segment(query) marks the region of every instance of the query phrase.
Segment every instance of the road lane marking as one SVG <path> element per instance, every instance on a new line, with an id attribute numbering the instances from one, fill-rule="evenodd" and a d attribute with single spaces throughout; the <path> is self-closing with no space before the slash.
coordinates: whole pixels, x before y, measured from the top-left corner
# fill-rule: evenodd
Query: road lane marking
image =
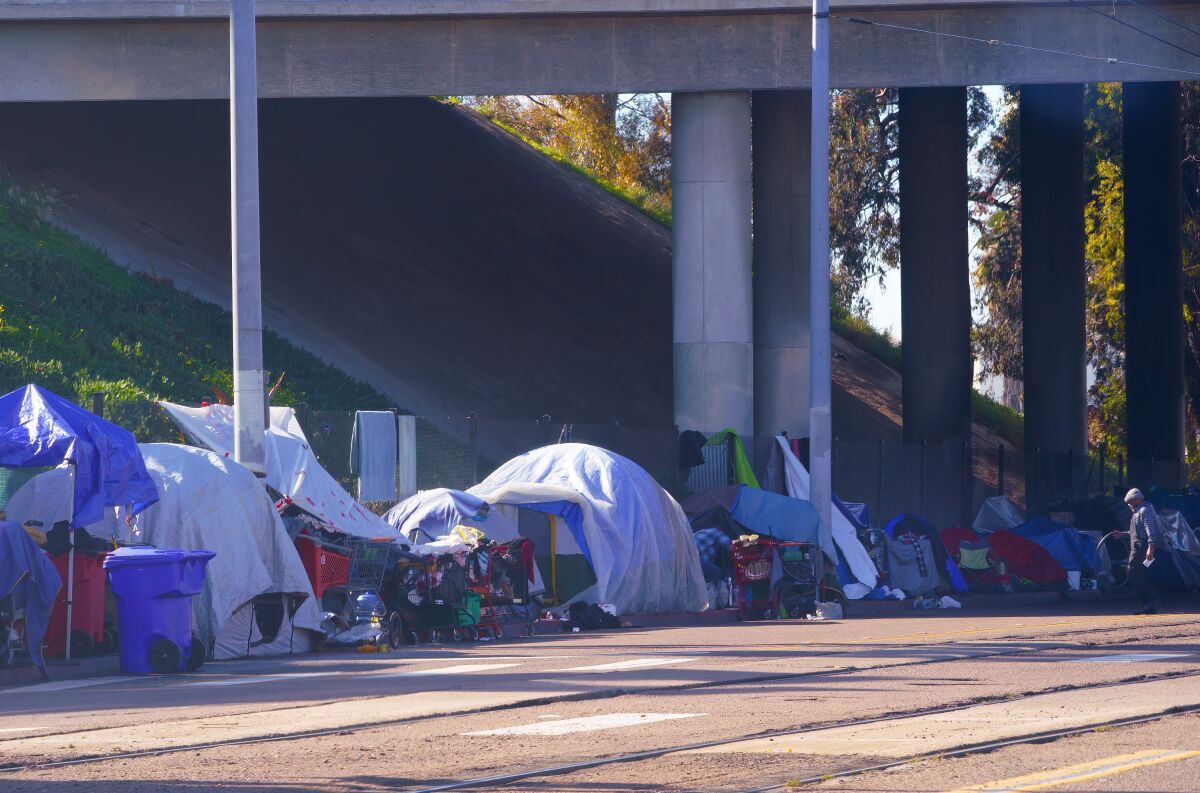
<path id="1" fill-rule="evenodd" d="M 951 793 L 1011 793 L 1043 790 L 1059 786 L 1089 781 L 1155 765 L 1200 757 L 1200 751 L 1147 750 L 1140 752 L 1116 756 L 1068 766 L 1057 769 L 959 789 Z"/>
<path id="2" fill-rule="evenodd" d="M 462 664 L 423 670 L 409 670 L 393 672 L 364 672 L 360 673 L 326 672 L 284 673 L 251 677 L 234 678 L 223 680 L 208 680 L 192 683 L 191 686 L 212 687 L 222 687 L 274 682 L 302 678 L 340 677 L 351 678 L 361 682 L 413 677 L 471 673 L 489 671 L 520 666 L 520 663 L 493 663 L 491 664 Z"/>
<path id="3" fill-rule="evenodd" d="M 487 736 L 520 735 L 554 736 L 626 727 L 664 721 L 696 717 L 706 715 L 702 713 L 616 713 L 603 715 L 537 722 L 518 726 L 462 733 L 465 736 Z"/>
<path id="4" fill-rule="evenodd" d="M 685 663 L 700 660 L 694 657 L 668 657 L 666 658 L 639 658 L 609 663 L 569 668 L 561 671 L 568 672 L 602 672 L 619 671 Z"/>
<path id="5" fill-rule="evenodd" d="M 0 728 L 0 733 L 14 733 L 19 732 L 32 731 L 39 728 L 33 727 L 8 727 L 4 728 Z"/>
<path id="6" fill-rule="evenodd" d="M 1079 659 L 1065 659 L 1091 663 L 1126 663 L 1158 661 L 1187 657 L 1189 653 L 1126 653 Z"/>
<path id="7" fill-rule="evenodd" d="M 15 694 L 52 692 L 105 685 L 132 681 L 149 679 L 141 676 L 113 676 L 106 677 L 71 680 L 54 681 L 15 688 L 3 689 L 0 693 Z"/>

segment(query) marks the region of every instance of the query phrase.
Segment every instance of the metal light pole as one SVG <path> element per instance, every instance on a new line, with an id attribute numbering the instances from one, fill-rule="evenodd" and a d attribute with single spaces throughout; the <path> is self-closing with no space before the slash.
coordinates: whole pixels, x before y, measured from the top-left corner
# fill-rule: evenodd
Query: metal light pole
<path id="1" fill-rule="evenodd" d="M 810 319 L 811 325 L 810 402 L 810 468 L 811 480 L 810 499 L 817 511 L 825 531 L 831 531 L 832 491 L 832 466 L 830 306 L 829 215 L 828 203 L 829 181 L 829 0 L 813 0 L 812 21 L 812 77 L 810 223 Z"/>
<path id="2" fill-rule="evenodd" d="M 234 459 L 257 474 L 265 473 L 265 392 L 262 344 L 263 323 L 261 301 L 258 145 L 255 0 L 230 0 L 230 121 L 233 277 L 232 283 L 234 408 Z"/>

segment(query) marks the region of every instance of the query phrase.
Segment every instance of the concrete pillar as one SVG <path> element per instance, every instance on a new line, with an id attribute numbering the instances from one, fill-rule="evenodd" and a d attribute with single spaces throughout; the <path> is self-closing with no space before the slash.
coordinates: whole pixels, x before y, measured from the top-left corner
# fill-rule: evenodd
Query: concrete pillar
<path id="1" fill-rule="evenodd" d="M 234 458 L 257 474 L 265 474 L 265 385 L 262 342 L 263 326 L 261 302 L 256 47 L 256 21 L 254 0 L 232 0 L 230 15 L 230 138 L 231 145 L 233 370 L 234 382 Z"/>
<path id="2" fill-rule="evenodd" d="M 967 146 L 966 89 L 961 87 L 900 89 L 899 107 L 900 211 L 903 374 L 903 426 L 905 442 L 960 443 L 968 437 L 973 370 L 970 346 L 971 315 L 968 247 Z"/>
<path id="3" fill-rule="evenodd" d="M 1081 497 L 1087 462 L 1087 391 L 1085 325 L 1084 136 L 1083 85 L 1027 85 L 1020 88 L 1020 134 L 1022 218 L 1022 294 L 1027 504 L 1031 513 L 1043 510 L 1050 499 Z"/>
<path id="4" fill-rule="evenodd" d="M 810 258 L 809 241 L 811 94 L 807 91 L 760 91 L 753 94 L 753 176 L 754 420 L 760 458 L 771 450 L 770 437 L 785 431 L 792 437 L 808 437 L 810 342 L 809 281 Z"/>
<path id="5" fill-rule="evenodd" d="M 1179 484 L 1179 462 L 1184 457 L 1185 431 L 1184 330 L 1182 312 L 1182 165 L 1181 95 L 1179 83 L 1125 83 L 1124 90 L 1125 270 L 1127 429 L 1131 481 L 1143 488 L 1157 483 L 1172 487 Z M 1151 473 L 1150 460 L 1158 461 Z"/>
<path id="6" fill-rule="evenodd" d="M 678 93 L 673 95 L 673 289 L 674 389 L 675 421 L 679 428 L 711 432 L 728 427 L 749 438 L 753 432 L 753 343 L 751 265 L 751 135 L 749 91 L 714 93 Z"/>

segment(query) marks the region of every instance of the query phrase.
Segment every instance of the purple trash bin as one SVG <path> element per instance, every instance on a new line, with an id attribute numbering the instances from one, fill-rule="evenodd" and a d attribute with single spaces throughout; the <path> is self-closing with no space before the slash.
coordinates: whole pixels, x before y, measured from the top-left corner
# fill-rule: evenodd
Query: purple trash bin
<path id="1" fill-rule="evenodd" d="M 192 651 L 191 597 L 203 591 L 206 563 L 216 555 L 212 552 L 140 547 L 123 547 L 108 555 L 104 563 L 117 604 L 120 668 L 127 674 L 169 673 L 187 670 Z"/>

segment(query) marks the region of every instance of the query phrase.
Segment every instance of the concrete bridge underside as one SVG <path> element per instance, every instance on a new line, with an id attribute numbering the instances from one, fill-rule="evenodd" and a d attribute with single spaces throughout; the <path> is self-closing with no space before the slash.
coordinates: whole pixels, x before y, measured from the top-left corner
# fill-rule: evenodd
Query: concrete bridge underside
<path id="1" fill-rule="evenodd" d="M 264 2 L 259 5 L 258 74 L 260 97 L 344 97 L 798 89 L 809 87 L 810 20 L 808 3 L 753 0 L 631 0 L 438 0 L 349 0 L 345 2 Z M 1076 4 L 1024 0 L 939 2 L 915 0 L 847 0 L 833 3 L 831 77 L 834 87 L 919 86 L 1170 80 L 1200 77 L 1199 59 Z M 0 101 L 38 101 L 218 98 L 228 96 L 227 2 L 68 0 L 64 2 L 0 2 Z M 1172 42 L 1180 31 L 1161 19 L 1131 6 L 1118 6 L 1121 19 Z M 1200 29 L 1200 3 L 1154 3 L 1155 11 Z M 936 32 L 942 35 L 851 22 L 848 17 Z"/>
<path id="2" fill-rule="evenodd" d="M 478 0 L 266 2 L 258 7 L 258 87 L 262 98 L 380 97 L 491 94 L 670 92 L 674 97 L 674 416 L 681 429 L 717 430 L 731 425 L 745 436 L 807 435 L 807 371 L 810 323 L 803 298 L 809 270 L 807 218 L 810 4 L 759 0 Z M 966 441 L 970 404 L 965 85 L 1021 84 L 1025 190 L 1033 196 L 1022 235 L 1026 308 L 1026 450 L 1050 456 L 1050 489 L 1031 491 L 1032 509 L 1050 497 L 1078 494 L 1086 449 L 1083 296 L 1082 83 L 1101 81 L 1127 82 L 1125 129 L 1130 450 L 1136 460 L 1179 460 L 1183 447 L 1180 79 L 1200 79 L 1200 64 L 1169 20 L 1200 29 L 1200 2 L 1153 2 L 1153 10 L 1108 2 L 848 0 L 833 3 L 831 81 L 835 87 L 901 87 L 902 288 L 904 301 L 904 439 L 958 450 Z M 227 3 L 100 0 L 28 3 L 0 0 L 0 102 L 208 99 L 228 96 Z"/>

